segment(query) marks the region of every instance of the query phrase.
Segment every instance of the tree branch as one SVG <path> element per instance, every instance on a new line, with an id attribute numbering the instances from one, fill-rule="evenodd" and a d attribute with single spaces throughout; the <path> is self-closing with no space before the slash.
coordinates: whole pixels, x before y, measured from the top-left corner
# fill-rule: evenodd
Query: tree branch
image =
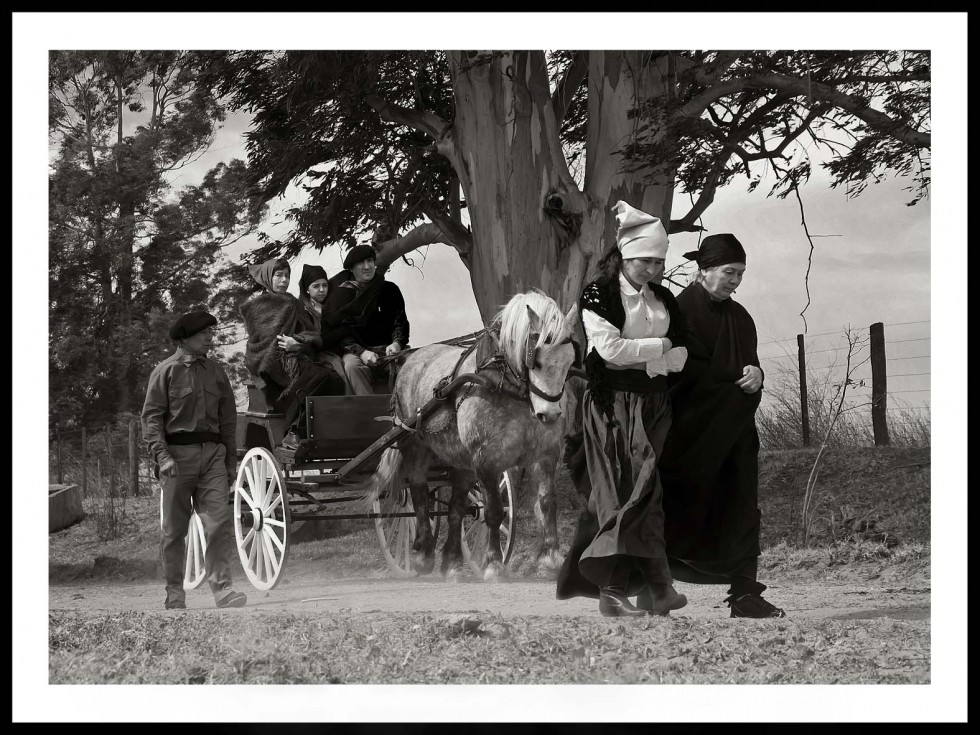
<path id="1" fill-rule="evenodd" d="M 465 241 L 457 237 L 455 232 L 447 232 L 441 227 L 434 223 L 425 223 L 414 228 L 405 235 L 376 244 L 377 254 L 376 262 L 379 268 L 387 267 L 404 255 L 424 245 L 439 243 L 447 244 L 459 251 L 462 256 L 468 253 L 473 241 L 469 236 Z"/>
<path id="2" fill-rule="evenodd" d="M 426 134 L 437 144 L 443 139 L 449 124 L 436 114 L 404 107 L 388 102 L 376 94 L 369 94 L 365 99 L 366 103 L 380 115 L 383 120 L 410 127 Z"/>
<path id="3" fill-rule="evenodd" d="M 577 51 L 572 62 L 559 82 L 552 97 L 552 105 L 556 122 L 560 127 L 576 90 L 588 72 L 588 51 Z"/>
<path id="4" fill-rule="evenodd" d="M 676 111 L 671 117 L 671 122 L 676 123 L 685 118 L 698 119 L 710 103 L 745 89 L 755 89 L 759 90 L 774 89 L 796 96 L 803 96 L 825 102 L 853 115 L 875 129 L 903 142 L 919 147 L 931 147 L 931 134 L 916 130 L 903 124 L 884 113 L 872 108 L 863 100 L 822 83 L 771 73 L 765 73 L 730 79 L 710 86 Z M 712 76 L 695 71 L 696 81 L 710 84 Z M 911 75 L 926 80 L 928 75 Z"/>

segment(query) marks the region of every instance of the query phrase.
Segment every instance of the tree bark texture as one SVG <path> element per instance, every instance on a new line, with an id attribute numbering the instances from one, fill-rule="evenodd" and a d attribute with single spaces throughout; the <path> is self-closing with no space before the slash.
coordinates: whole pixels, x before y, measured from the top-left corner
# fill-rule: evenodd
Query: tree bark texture
<path id="1" fill-rule="evenodd" d="M 639 134 L 627 114 L 637 101 L 663 95 L 667 91 L 665 68 L 649 62 L 647 54 L 636 52 L 591 52 L 589 56 L 589 119 L 585 188 L 580 190 L 568 169 L 558 132 L 561 120 L 556 120 L 544 52 L 451 52 L 450 59 L 457 115 L 451 133 L 453 156 L 471 220 L 473 245 L 467 261 L 478 306 L 485 322 L 516 293 L 536 287 L 556 299 L 563 310 L 576 301 L 600 254 L 614 242 L 616 224 L 610 208 L 619 198 L 669 222 L 674 179 L 672 170 L 622 172 L 622 152 Z"/>

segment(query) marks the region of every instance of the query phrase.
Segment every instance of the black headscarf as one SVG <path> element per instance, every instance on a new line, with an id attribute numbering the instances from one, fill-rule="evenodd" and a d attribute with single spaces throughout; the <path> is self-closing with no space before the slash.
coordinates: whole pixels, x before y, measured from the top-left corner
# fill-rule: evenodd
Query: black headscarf
<path id="1" fill-rule="evenodd" d="M 707 236 L 703 239 L 698 250 L 691 251 L 683 254 L 686 259 L 696 261 L 699 269 L 703 269 L 733 263 L 746 263 L 746 253 L 740 242 L 733 234 L 726 233 Z"/>
<path id="2" fill-rule="evenodd" d="M 321 279 L 328 280 L 326 272 L 321 266 L 317 265 L 304 264 L 299 284 L 300 290 L 300 294 L 304 296 L 307 295 L 307 288 L 314 282 Z"/>

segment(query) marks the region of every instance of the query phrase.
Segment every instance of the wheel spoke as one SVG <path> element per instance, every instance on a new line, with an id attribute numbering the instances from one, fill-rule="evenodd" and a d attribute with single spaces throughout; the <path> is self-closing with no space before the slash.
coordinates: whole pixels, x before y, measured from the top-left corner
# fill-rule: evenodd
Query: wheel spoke
<path id="1" fill-rule="evenodd" d="M 274 532 L 270 531 L 266 536 L 278 549 L 281 555 L 285 550 L 285 546 L 283 540 Z"/>
<path id="2" fill-rule="evenodd" d="M 255 504 L 252 499 L 243 486 L 240 486 L 236 488 L 239 495 L 244 498 L 246 502 L 249 506 L 251 510 L 255 510 Z"/>
<path id="3" fill-rule="evenodd" d="M 275 510 L 282 502 L 282 496 L 277 492 L 274 497 L 273 501 L 263 510 L 263 515 L 272 516 Z"/>
<path id="4" fill-rule="evenodd" d="M 267 526 L 272 526 L 285 529 L 286 527 L 285 521 L 270 517 L 264 519 L 264 524 Z"/>
<path id="5" fill-rule="evenodd" d="M 250 528 L 247 533 L 243 538 L 240 545 L 241 548 L 246 548 L 249 543 L 253 539 L 255 532 L 255 528 Z"/>
<path id="6" fill-rule="evenodd" d="M 265 552 L 263 557 L 264 561 L 265 575 L 266 573 L 265 580 L 270 581 L 273 577 L 272 561 L 274 557 L 274 551 L 270 542 L 267 534 L 263 533 L 260 538 Z"/>

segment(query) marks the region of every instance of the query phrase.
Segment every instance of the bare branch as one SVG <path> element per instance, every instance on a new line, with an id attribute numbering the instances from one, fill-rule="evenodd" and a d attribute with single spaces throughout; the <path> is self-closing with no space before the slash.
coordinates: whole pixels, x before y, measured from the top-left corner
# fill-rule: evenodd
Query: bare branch
<path id="1" fill-rule="evenodd" d="M 379 268 L 388 266 L 404 255 L 424 245 L 439 243 L 447 244 L 455 248 L 461 255 L 468 254 L 472 243 L 471 237 L 468 242 L 458 237 L 454 227 L 451 232 L 447 232 L 439 225 L 432 223 L 426 223 L 416 227 L 405 235 L 377 244 L 377 263 Z"/>
<path id="2" fill-rule="evenodd" d="M 373 109 L 386 121 L 410 127 L 426 134 L 437 144 L 443 139 L 449 124 L 436 114 L 404 107 L 388 102 L 376 94 L 370 94 L 365 99 L 368 105 Z"/>

